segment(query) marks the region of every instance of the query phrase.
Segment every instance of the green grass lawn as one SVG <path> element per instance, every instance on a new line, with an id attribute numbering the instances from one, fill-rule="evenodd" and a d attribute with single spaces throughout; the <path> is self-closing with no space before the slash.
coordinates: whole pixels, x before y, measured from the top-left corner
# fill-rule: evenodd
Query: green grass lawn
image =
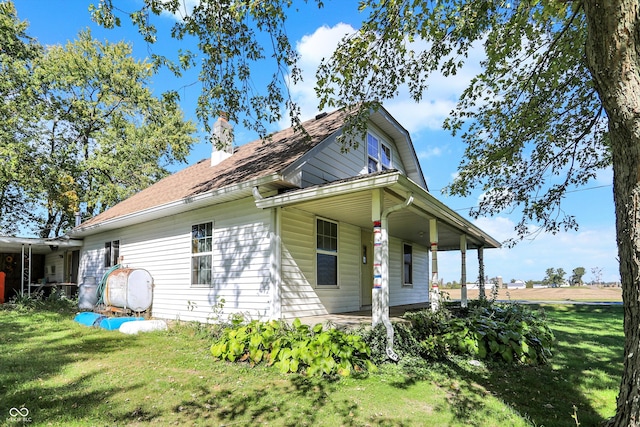
<path id="1" fill-rule="evenodd" d="M 558 341 L 550 364 L 542 367 L 510 367 L 495 364 L 476 366 L 463 359 L 426 364 L 407 361 L 399 365 L 388 365 L 368 377 L 331 380 L 281 374 L 275 369 L 214 361 L 209 352 L 211 342 L 204 327 L 193 325 L 175 326 L 170 331 L 128 336 L 118 332 L 89 328 L 72 321 L 73 313 L 41 310 L 24 312 L 0 309 L 0 424 L 18 425 L 20 420 L 10 415 L 11 408 L 28 408 L 26 424 L 34 426 L 179 425 L 228 426 L 232 425 L 299 426 L 577 426 L 572 416 L 575 405 L 581 426 L 594 426 L 613 415 L 622 366 L 623 340 L 621 307 L 582 306 L 545 306 Z"/>

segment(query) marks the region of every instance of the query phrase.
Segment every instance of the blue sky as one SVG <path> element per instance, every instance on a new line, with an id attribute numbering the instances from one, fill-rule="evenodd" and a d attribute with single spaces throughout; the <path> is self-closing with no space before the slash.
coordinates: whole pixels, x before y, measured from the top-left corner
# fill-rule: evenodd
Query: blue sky
<path id="1" fill-rule="evenodd" d="M 485 271 L 490 277 L 501 276 L 507 282 L 512 279 L 541 280 L 547 268 L 563 268 L 569 275 L 575 267 L 586 268 L 585 281 L 593 280 L 592 268 L 600 269 L 604 281 L 619 281 L 616 243 L 611 170 L 603 170 L 591 183 L 567 196 L 562 208 L 567 213 L 575 215 L 580 226 L 578 231 L 556 234 L 539 234 L 532 240 L 521 242 L 513 249 L 485 250 Z M 385 103 L 385 107 L 410 133 L 431 193 L 467 219 L 468 207 L 476 205 L 480 192 L 464 198 L 442 196 L 439 190 L 451 181 L 464 154 L 464 142 L 441 129 L 442 121 L 455 105 L 457 97 L 477 70 L 483 53 L 478 49 L 472 53 L 464 70 L 453 78 L 433 77 L 429 89 L 419 105 L 403 94 Z M 170 39 L 168 31 L 174 18 L 166 16 L 156 22 L 159 27 L 159 43 L 149 47 L 125 19 L 121 28 L 105 30 L 92 23 L 87 5 L 98 0 L 15 0 L 19 18 L 29 21 L 29 34 L 45 45 L 62 44 L 74 39 L 82 29 L 91 28 L 93 36 L 101 40 L 131 42 L 135 55 L 143 59 L 151 52 L 174 56 L 178 49 L 195 48 L 187 43 Z M 291 88 L 292 96 L 302 107 L 303 116 L 308 119 L 317 113 L 317 103 L 313 89 L 315 69 L 321 59 L 328 56 L 341 37 L 358 27 L 363 18 L 357 11 L 357 1 L 327 0 L 323 9 L 303 3 L 291 12 L 287 26 L 288 36 L 294 41 L 301 56 L 301 65 L 304 71 L 304 83 Z M 182 100 L 181 105 L 187 117 L 195 120 L 195 107 L 200 88 L 195 71 L 179 79 L 164 71 L 154 79 L 154 88 L 158 93 L 170 89 L 178 89 Z M 507 212 L 496 216 L 470 220 L 501 242 L 514 236 L 513 228 L 519 217 Z M 446 281 L 460 280 L 459 253 L 449 253 L 439 256 L 440 277 Z M 210 146 L 204 139 L 195 146 L 189 158 L 189 164 L 210 156 Z M 236 126 L 235 135 L 238 144 L 254 140 L 257 136 Z M 468 254 L 468 278 L 474 278 L 478 274 L 474 250 Z M 119 5 L 133 9 L 139 2 L 130 0 L 118 0 Z M 289 123 L 283 122 L 278 125 L 285 128 Z M 268 69 L 266 78 L 273 72 Z"/>

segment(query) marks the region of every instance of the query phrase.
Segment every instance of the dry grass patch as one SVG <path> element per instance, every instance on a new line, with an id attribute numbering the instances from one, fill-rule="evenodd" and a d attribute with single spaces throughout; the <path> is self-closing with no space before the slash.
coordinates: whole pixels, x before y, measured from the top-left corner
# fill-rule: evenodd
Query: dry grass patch
<path id="1" fill-rule="evenodd" d="M 505 289 L 499 289 L 497 297 L 498 300 L 524 301 L 549 301 L 572 302 L 622 302 L 622 292 L 620 287 L 610 287 L 582 286 L 580 287 L 554 288 Z M 461 291 L 457 289 L 440 288 L 442 292 L 446 292 L 452 300 L 459 300 Z M 478 299 L 478 289 L 468 289 L 467 294 L 469 299 Z M 486 296 L 490 296 L 489 291 Z"/>

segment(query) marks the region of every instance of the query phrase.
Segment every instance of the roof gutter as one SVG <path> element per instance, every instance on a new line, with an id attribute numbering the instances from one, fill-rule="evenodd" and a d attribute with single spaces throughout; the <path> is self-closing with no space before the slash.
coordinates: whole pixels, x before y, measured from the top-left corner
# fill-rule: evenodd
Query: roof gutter
<path id="1" fill-rule="evenodd" d="M 270 197 L 256 198 L 256 207 L 264 209 L 279 206 L 285 206 L 318 199 L 323 197 L 344 195 L 363 190 L 370 190 L 374 188 L 381 188 L 388 187 L 398 182 L 398 177 L 401 176 L 401 172 L 395 172 L 386 174 L 371 176 L 366 176 L 362 178 L 350 181 L 333 183 L 310 187 L 285 193 Z"/>
<path id="2" fill-rule="evenodd" d="M 190 197 L 184 198 L 148 209 L 109 219 L 93 224 L 76 227 L 67 234 L 71 237 L 83 237 L 97 233 L 114 229 L 137 224 L 143 222 L 168 216 L 203 207 L 210 205 L 220 200 L 228 201 L 251 195 L 254 187 L 270 184 L 272 184 L 283 180 L 279 173 L 270 175 L 231 185 Z"/>

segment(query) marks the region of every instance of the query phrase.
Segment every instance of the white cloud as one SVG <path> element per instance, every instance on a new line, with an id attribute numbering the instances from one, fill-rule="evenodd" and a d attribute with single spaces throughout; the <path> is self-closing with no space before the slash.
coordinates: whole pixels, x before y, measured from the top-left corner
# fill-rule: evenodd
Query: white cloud
<path id="1" fill-rule="evenodd" d="M 410 98 L 408 91 L 405 87 L 400 89 L 399 95 L 393 99 L 387 100 L 384 104 L 393 116 L 401 119 L 402 125 L 412 134 L 416 134 L 423 130 L 440 130 L 444 120 L 455 107 L 458 97 L 468 85 L 470 81 L 480 70 L 479 65 L 484 53 L 481 41 L 471 49 L 465 65 L 455 76 L 445 77 L 435 72 L 428 80 L 428 88 L 423 97 L 423 101 L 418 104 Z M 297 44 L 297 50 L 300 55 L 300 65 L 303 71 L 303 81 L 290 87 L 292 97 L 301 108 L 303 120 L 312 117 L 317 113 L 318 100 L 314 90 L 316 83 L 315 73 L 322 59 L 328 59 L 331 55 L 343 37 L 356 31 L 350 24 L 340 23 L 332 27 L 323 26 L 316 29 L 313 33 L 303 36 Z M 285 128 L 290 125 L 287 117 L 281 124 Z"/>
<path id="2" fill-rule="evenodd" d="M 290 86 L 290 91 L 292 99 L 297 103 L 301 110 L 301 118 L 303 121 L 312 117 L 319 113 L 318 108 L 318 99 L 315 92 L 316 80 L 316 71 L 322 60 L 330 57 L 340 41 L 343 37 L 356 31 L 350 24 L 340 23 L 332 27 L 322 26 L 316 29 L 313 33 L 304 36 L 296 43 L 296 49 L 300 55 L 299 64 L 302 71 L 302 81 Z M 291 125 L 288 114 L 279 122 L 280 128 L 285 128 Z"/>
<path id="3" fill-rule="evenodd" d="M 430 146 L 425 149 L 426 150 L 422 150 L 416 154 L 420 160 L 426 160 L 435 157 L 440 157 L 443 153 L 443 152 L 442 148 L 435 146 Z"/>
<path id="4" fill-rule="evenodd" d="M 475 225 L 500 242 L 513 238 L 515 234 L 514 228 L 515 224 L 511 219 L 504 217 L 480 217 L 474 221 L 474 225 Z"/>
<path id="5" fill-rule="evenodd" d="M 182 0 L 180 4 L 181 4 L 176 14 L 165 11 L 163 11 L 161 15 L 168 18 L 172 19 L 176 21 L 182 21 L 186 15 L 191 14 L 193 10 L 200 2 L 200 0 Z"/>

